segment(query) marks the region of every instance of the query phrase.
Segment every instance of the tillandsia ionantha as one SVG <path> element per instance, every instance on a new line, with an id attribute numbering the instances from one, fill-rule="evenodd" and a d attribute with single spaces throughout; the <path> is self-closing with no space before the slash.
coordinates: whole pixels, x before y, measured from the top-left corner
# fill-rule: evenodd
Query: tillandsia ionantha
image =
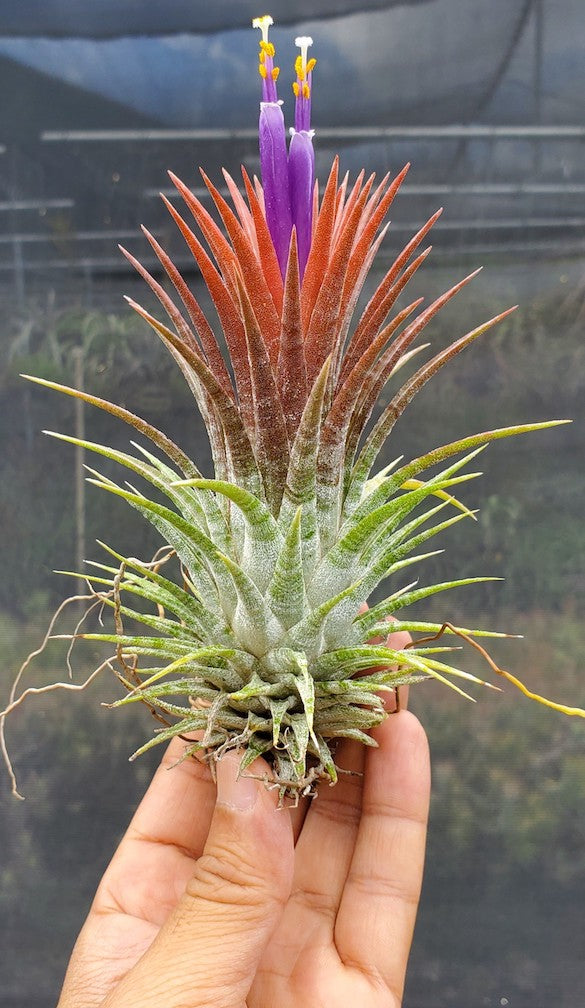
<path id="1" fill-rule="evenodd" d="M 321 197 L 315 181 L 311 106 L 314 59 L 308 57 L 311 38 L 296 38 L 295 123 L 288 146 L 268 14 L 252 22 L 261 31 L 259 65 L 262 89 L 259 125 L 261 183 L 242 170 L 245 195 L 224 171 L 231 207 L 205 173 L 201 173 L 223 228 L 177 176 L 170 176 L 208 248 L 173 204 L 163 198 L 209 291 L 225 340 L 224 350 L 188 284 L 153 235 L 143 231 L 177 295 L 175 299 L 129 252 L 121 250 L 163 305 L 168 325 L 128 298 L 129 305 L 152 327 L 181 369 L 207 426 L 216 474 L 208 479 L 171 439 L 128 410 L 84 392 L 36 378 L 37 383 L 78 398 L 125 421 L 154 446 L 155 452 L 137 443 L 133 454 L 59 434 L 54 435 L 117 463 L 155 489 L 156 500 L 90 469 L 91 483 L 127 502 L 161 534 L 165 545 L 151 562 L 125 557 L 106 545 L 107 559 L 84 574 L 94 603 L 113 610 L 113 631 L 72 635 L 114 645 L 117 676 L 128 692 L 112 706 L 146 703 L 161 725 L 133 756 L 179 735 L 185 742 L 184 757 L 199 756 L 213 765 L 230 747 L 242 750 L 241 772 L 262 755 L 283 798 L 311 794 L 320 781 L 336 783 L 336 744 L 347 737 L 374 746 L 369 730 L 386 716 L 382 695 L 402 685 L 434 678 L 466 696 L 461 684 L 489 684 L 452 664 L 442 633 L 462 636 L 485 654 L 494 670 L 531 697 L 570 715 L 585 712 L 540 698 L 490 660 L 475 638 L 506 635 L 395 615 L 435 593 L 489 579 L 476 577 L 423 586 L 401 582 L 406 569 L 432 556 L 425 547 L 434 536 L 473 513 L 454 496 L 453 489 L 478 475 L 466 468 L 489 442 L 565 422 L 560 419 L 481 432 L 433 449 L 407 463 L 400 458 L 373 475 L 373 467 L 396 422 L 414 396 L 440 368 L 508 314 L 507 310 L 462 336 L 415 369 L 371 422 L 382 389 L 427 346 L 414 343 L 439 310 L 470 282 L 472 273 L 424 308 L 420 298 L 398 309 L 398 299 L 431 250 L 419 251 L 439 214 L 434 214 L 399 253 L 356 320 L 358 299 L 388 226 L 382 224 L 409 167 L 395 177 L 340 179 L 335 158 Z M 371 641 L 388 632 L 388 616 L 396 620 L 392 628 L 420 635 L 404 651 Z M 368 609 L 365 603 L 375 588 L 387 580 L 392 593 Z M 14 690 L 6 713 L 21 701 Z M 127 622 L 142 624 L 143 632 L 127 630 Z"/>

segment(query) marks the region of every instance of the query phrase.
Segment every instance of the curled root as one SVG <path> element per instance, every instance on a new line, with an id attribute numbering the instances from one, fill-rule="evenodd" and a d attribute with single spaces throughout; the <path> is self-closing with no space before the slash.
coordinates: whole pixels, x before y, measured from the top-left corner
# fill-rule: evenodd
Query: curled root
<path id="1" fill-rule="evenodd" d="M 53 636 L 52 632 L 58 619 L 65 608 L 72 603 L 91 602 L 77 623 L 67 655 L 66 660 L 70 679 L 72 678 L 71 653 L 80 627 L 90 613 L 97 607 L 102 605 L 102 599 L 96 598 L 96 594 L 90 587 L 90 594 L 71 596 L 62 602 L 52 617 L 41 645 L 30 653 L 20 667 L 12 685 L 7 706 L 0 713 L 0 752 L 10 778 L 12 795 L 22 800 L 24 796 L 18 792 L 17 780 L 7 747 L 5 735 L 5 721 L 8 715 L 21 705 L 28 696 L 50 692 L 60 689 L 79 692 L 87 688 L 105 667 L 111 667 L 112 656 L 99 665 L 82 684 L 76 684 L 71 681 L 54 683 L 39 687 L 28 687 L 17 696 L 18 688 L 27 669 L 33 660 L 42 654 Z"/>
<path id="2" fill-rule="evenodd" d="M 6 743 L 5 724 L 7 717 L 30 696 L 61 690 L 81 692 L 89 686 L 105 668 L 109 669 L 128 690 L 132 690 L 141 683 L 137 671 L 137 659 L 135 655 L 133 665 L 128 663 L 119 644 L 115 653 L 106 659 L 81 683 L 74 683 L 71 659 L 73 649 L 80 635 L 80 628 L 93 611 L 98 610 L 98 620 L 102 625 L 102 612 L 106 602 L 114 600 L 114 621 L 117 635 L 122 635 L 120 587 L 126 566 L 122 563 L 114 581 L 114 588 L 108 592 L 97 592 L 88 580 L 88 595 L 77 594 L 69 597 L 62 602 L 52 616 L 41 644 L 26 657 L 13 681 L 6 707 L 0 711 L 0 754 L 10 778 L 12 796 L 22 800 L 24 796 L 19 793 L 16 776 Z M 38 687 L 27 687 L 18 695 L 18 690 L 24 676 L 32 661 L 43 653 L 50 639 L 65 639 L 71 640 L 65 658 L 69 681 L 53 683 Z M 54 636 L 53 631 L 60 616 L 69 605 L 89 602 L 76 624 L 72 634 Z M 152 560 L 145 565 L 156 572 L 177 554 L 173 549 L 163 545 L 155 554 Z M 166 726 L 171 723 L 144 700 L 154 718 Z M 164 610 L 159 606 L 159 615 L 164 616 Z M 118 662 L 122 671 L 115 667 L 114 661 Z"/>

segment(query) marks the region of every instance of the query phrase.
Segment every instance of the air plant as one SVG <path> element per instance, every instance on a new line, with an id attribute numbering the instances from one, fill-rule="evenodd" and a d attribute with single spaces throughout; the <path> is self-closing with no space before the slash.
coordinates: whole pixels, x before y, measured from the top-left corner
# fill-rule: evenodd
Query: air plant
<path id="1" fill-rule="evenodd" d="M 463 686 L 486 683 L 454 664 L 443 634 L 463 638 L 483 653 L 494 672 L 543 704 L 582 717 L 585 712 L 538 697 L 491 660 L 476 638 L 507 635 L 409 617 L 408 607 L 437 593 L 490 579 L 474 577 L 423 586 L 403 582 L 408 569 L 434 555 L 426 544 L 447 527 L 475 515 L 454 496 L 455 488 L 479 475 L 467 468 L 489 442 L 566 422 L 557 420 L 484 431 L 435 448 L 406 463 L 401 457 L 374 474 L 376 458 L 411 399 L 440 368 L 509 314 L 506 310 L 459 338 L 413 370 L 371 422 L 381 392 L 426 346 L 415 342 L 437 313 L 472 280 L 474 272 L 425 307 L 420 298 L 401 308 L 397 302 L 431 250 L 423 244 L 440 213 L 434 214 L 402 249 L 357 317 L 357 301 L 387 230 L 383 222 L 409 167 L 395 177 L 340 179 L 335 158 L 321 197 L 314 180 L 313 132 L 310 123 L 314 60 L 308 57 L 311 38 L 296 39 L 295 124 L 288 146 L 267 15 L 253 22 L 261 31 L 259 65 L 262 87 L 259 127 L 262 184 L 242 170 L 244 194 L 224 171 L 231 207 L 204 172 L 203 179 L 217 211 L 221 227 L 182 181 L 170 174 L 186 209 L 182 212 L 162 197 L 210 293 L 226 343 L 224 350 L 183 276 L 153 235 L 142 229 L 176 293 L 173 297 L 128 251 L 121 250 L 158 299 L 168 318 L 164 323 L 129 298 L 128 303 L 152 328 L 181 369 L 208 429 L 215 472 L 211 479 L 166 435 L 120 406 L 44 379 L 30 379 L 97 407 L 128 423 L 151 447 L 133 442 L 133 453 L 59 434 L 52 435 L 117 463 L 157 491 L 154 498 L 91 470 L 90 483 L 128 503 L 159 532 L 165 545 L 151 562 L 125 556 L 105 545 L 106 558 L 83 574 L 94 601 L 113 610 L 113 630 L 73 636 L 114 645 L 117 676 L 127 692 L 111 706 L 146 703 L 160 724 L 133 757 L 178 735 L 184 742 L 184 758 L 196 756 L 213 765 L 227 749 L 240 748 L 242 773 L 261 754 L 283 798 L 313 793 L 319 782 L 336 783 L 336 744 L 345 737 L 375 746 L 369 731 L 386 716 L 383 694 L 431 678 L 467 696 Z M 417 635 L 403 651 L 371 641 L 387 635 L 389 615 L 395 629 Z M 364 604 L 383 581 L 390 593 L 370 608 Z M 22 700 L 14 691 L 6 713 Z"/>

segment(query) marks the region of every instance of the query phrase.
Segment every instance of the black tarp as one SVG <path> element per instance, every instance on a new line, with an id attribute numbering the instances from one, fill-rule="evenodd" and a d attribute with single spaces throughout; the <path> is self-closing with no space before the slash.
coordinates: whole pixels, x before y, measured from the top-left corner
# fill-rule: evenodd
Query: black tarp
<path id="1" fill-rule="evenodd" d="M 412 160 L 411 190 L 395 210 L 394 222 L 415 222 L 445 200 L 440 186 L 461 186 L 448 197 L 450 217 L 442 227 L 445 245 L 471 238 L 474 245 L 496 246 L 511 240 L 525 244 L 578 239 L 584 181 L 581 139 L 562 130 L 583 128 L 585 69 L 582 47 L 583 0 L 429 0 L 425 2 L 356 4 L 343 0 L 271 4 L 281 92 L 289 118 L 295 34 L 312 34 L 318 63 L 314 79 L 314 118 L 318 172 L 323 175 L 335 150 L 351 172 L 365 165 L 384 173 Z M 40 221 L 25 213 L 0 214 L 0 268 L 8 278 L 14 268 L 37 276 L 39 263 L 58 264 L 51 236 L 67 231 L 79 259 L 106 267 L 112 260 L 111 229 L 131 229 L 144 219 L 153 223 L 153 194 L 165 186 L 168 166 L 197 186 L 196 166 L 201 164 L 216 177 L 222 164 L 236 174 L 242 160 L 252 172 L 258 170 L 256 141 L 238 136 L 213 137 L 208 131 L 254 131 L 260 94 L 256 63 L 258 33 L 250 25 L 258 4 L 223 2 L 78 3 L 62 0 L 40 4 L 0 2 L 0 144 L 7 148 L 0 158 L 0 202 L 67 198 L 74 206 L 67 215 L 49 213 Z M 510 126 L 506 138 L 448 134 L 451 126 Z M 552 129 L 544 141 L 521 132 L 529 127 Z M 431 126 L 437 134 L 414 137 L 408 130 Z M 514 190 L 528 183 L 549 187 L 547 192 Z M 416 185 L 431 187 L 425 195 L 415 196 Z M 24 236 L 20 245 L 11 242 L 11 234 Z M 154 141 L 152 130 L 164 131 Z"/>
<path id="2" fill-rule="evenodd" d="M 378 4 L 370 12 L 349 3 L 294 4 L 295 24 L 287 25 L 276 16 L 272 34 L 281 68 L 282 97 L 289 99 L 295 50 L 293 38 L 298 32 L 314 36 L 318 70 L 315 76 L 315 121 L 322 125 L 346 125 L 470 121 L 486 108 L 513 53 L 532 6 L 532 0 L 493 0 L 488 4 L 457 0 L 430 0 L 412 5 Z M 0 12 L 0 56 L 48 78 L 39 88 L 34 103 L 35 118 L 44 118 L 46 129 L 54 128 L 58 105 L 52 93 L 51 80 L 80 91 L 79 114 L 70 109 L 70 128 L 82 128 L 86 94 L 114 102 L 161 126 L 245 126 L 251 122 L 259 95 L 255 67 L 257 36 L 241 4 L 235 17 L 230 17 L 231 4 L 190 6 L 190 14 L 181 19 L 182 4 L 155 3 L 140 5 L 144 16 L 138 17 L 138 4 L 122 4 L 117 31 L 105 31 L 92 5 L 83 5 L 80 23 L 77 4 L 59 30 L 43 8 L 46 31 L 33 18 L 21 37 L 9 37 Z M 5 134 L 19 96 L 18 88 L 9 88 L 10 99 L 0 112 L 0 133 Z M 97 5 L 106 22 L 111 4 Z M 27 129 L 26 116 L 17 116 L 22 128 Z M 65 3 L 54 6 L 65 14 Z"/>
<path id="3" fill-rule="evenodd" d="M 185 32 L 210 33 L 248 26 L 252 18 L 263 12 L 257 0 L 224 0 L 220 3 L 206 3 L 193 0 L 167 0 L 163 3 L 146 3 L 142 0 L 98 0 L 92 3 L 77 2 L 73 13 L 70 0 L 20 0 L 17 4 L 12 0 L 4 0 L 0 5 L 0 36 L 40 36 L 56 38 L 71 37 L 108 38 L 143 35 L 166 35 Z M 272 16 L 281 23 L 293 23 L 306 19 L 335 17 L 351 13 L 358 9 L 362 11 L 377 11 L 392 8 L 436 3 L 440 0 L 369 0 L 361 5 L 352 0 L 295 0 L 294 5 L 287 0 L 274 0 L 269 5 Z"/>

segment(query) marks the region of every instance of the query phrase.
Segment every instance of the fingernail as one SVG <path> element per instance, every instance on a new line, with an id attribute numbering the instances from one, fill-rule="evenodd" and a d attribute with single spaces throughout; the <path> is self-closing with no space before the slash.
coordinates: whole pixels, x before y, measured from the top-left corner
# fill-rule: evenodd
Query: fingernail
<path id="1" fill-rule="evenodd" d="M 255 805 L 258 795 L 258 782 L 251 777 L 244 774 L 238 776 L 240 760 L 240 756 L 230 753 L 221 759 L 216 766 L 218 803 L 228 806 L 239 811 L 245 811 L 250 809 Z"/>

